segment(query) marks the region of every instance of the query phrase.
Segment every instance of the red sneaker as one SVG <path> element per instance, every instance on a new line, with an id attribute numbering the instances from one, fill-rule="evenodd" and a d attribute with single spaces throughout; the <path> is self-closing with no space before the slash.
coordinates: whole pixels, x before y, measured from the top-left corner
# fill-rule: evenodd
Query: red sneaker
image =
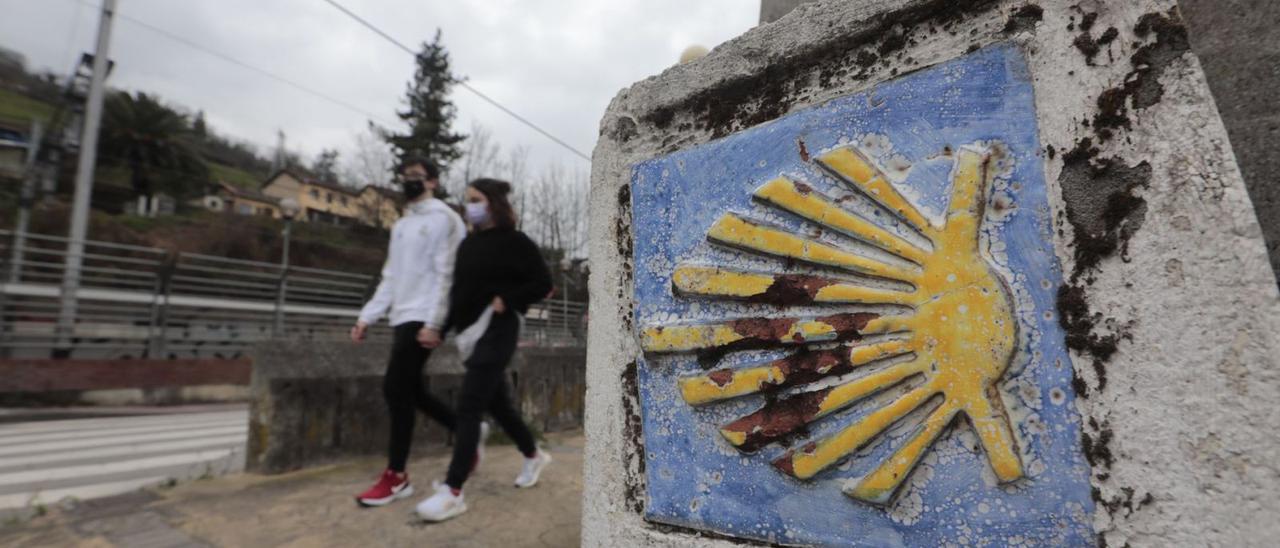
<path id="1" fill-rule="evenodd" d="M 408 475 L 404 473 L 397 473 L 387 468 L 382 474 L 375 485 L 363 493 L 356 497 L 357 504 L 366 507 L 383 506 L 401 498 L 410 497 L 413 493 L 413 488 L 409 481 Z"/>

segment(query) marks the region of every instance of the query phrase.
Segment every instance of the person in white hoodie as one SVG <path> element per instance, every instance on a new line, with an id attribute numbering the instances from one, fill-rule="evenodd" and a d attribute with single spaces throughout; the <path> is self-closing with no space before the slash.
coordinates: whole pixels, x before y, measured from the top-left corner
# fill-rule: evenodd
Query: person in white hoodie
<path id="1" fill-rule="evenodd" d="M 369 326 L 387 316 L 394 331 L 391 356 L 384 378 L 383 390 L 390 414 L 389 463 L 375 485 L 356 497 L 358 504 L 365 506 L 381 506 L 413 494 L 405 468 L 415 426 L 416 410 L 421 410 L 451 431 L 455 429 L 456 419 L 452 408 L 428 393 L 423 374 L 424 366 L 432 350 L 441 343 L 441 330 L 446 318 L 456 252 L 467 231 L 458 214 L 436 196 L 439 191 L 439 170 L 432 162 L 421 158 L 410 158 L 401 165 L 401 184 L 407 201 L 403 215 L 392 228 L 387 256 L 379 284 L 373 296 L 363 308 L 349 336 L 356 344 L 364 340 Z"/>

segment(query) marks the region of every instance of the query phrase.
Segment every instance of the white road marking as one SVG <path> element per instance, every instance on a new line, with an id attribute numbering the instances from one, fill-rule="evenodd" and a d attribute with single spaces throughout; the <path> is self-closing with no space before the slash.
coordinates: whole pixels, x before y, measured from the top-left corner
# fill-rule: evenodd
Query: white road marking
<path id="1" fill-rule="evenodd" d="M 164 467 L 195 464 L 217 460 L 232 455 L 233 449 L 219 449 L 176 454 L 123 461 L 98 463 L 0 474 L 0 486 L 39 482 L 47 482 L 86 477 L 125 473 Z"/>
<path id="2" fill-rule="evenodd" d="M 20 466 L 34 468 L 66 461 L 89 459 L 101 459 L 151 453 L 159 453 L 198 449 L 211 449 L 233 447 L 244 445 L 246 438 L 243 434 L 215 437 L 202 437 L 173 441 L 166 441 L 147 443 L 136 443 L 69 452 L 28 454 L 14 457 L 0 458 L 0 470 Z"/>
<path id="3" fill-rule="evenodd" d="M 177 422 L 170 424 L 157 424 L 142 426 L 119 426 L 111 428 L 101 428 L 84 431 L 52 432 L 4 437 L 0 437 L 0 447 L 8 447 L 19 445 L 51 441 L 132 435 L 179 430 L 196 430 L 234 426 L 247 427 L 247 422 L 235 419 L 222 419 L 218 420 L 195 422 Z"/>
<path id="4" fill-rule="evenodd" d="M 61 451 L 99 447 L 106 447 L 157 441 L 229 435 L 247 435 L 247 425 L 194 429 L 190 428 L 169 430 L 126 436 L 100 436 L 63 439 L 35 444 L 21 444 L 0 446 L 0 457 L 55 451 Z"/>
<path id="5" fill-rule="evenodd" d="M 204 413 L 200 412 L 176 414 L 121 416 L 72 419 L 56 419 L 6 424 L 0 424 L 0 439 L 15 435 L 85 430 L 87 431 L 124 426 L 141 426 L 215 421 L 216 420 L 247 420 L 248 411 L 236 410 L 238 411 Z"/>

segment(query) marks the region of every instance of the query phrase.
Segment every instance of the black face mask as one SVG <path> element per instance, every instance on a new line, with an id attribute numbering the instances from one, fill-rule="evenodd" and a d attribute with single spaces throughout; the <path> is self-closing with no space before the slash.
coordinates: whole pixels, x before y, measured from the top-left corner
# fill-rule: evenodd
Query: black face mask
<path id="1" fill-rule="evenodd" d="M 420 179 L 411 179 L 403 181 L 402 185 L 402 190 L 407 200 L 415 200 L 421 196 L 426 192 L 426 189 L 424 181 Z"/>

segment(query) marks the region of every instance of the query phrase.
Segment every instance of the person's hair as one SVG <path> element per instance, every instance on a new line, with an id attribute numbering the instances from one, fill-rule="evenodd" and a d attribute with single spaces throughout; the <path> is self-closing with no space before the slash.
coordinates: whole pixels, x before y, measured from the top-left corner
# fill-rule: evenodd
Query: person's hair
<path id="1" fill-rule="evenodd" d="M 495 226 L 503 228 L 516 228 L 516 216 L 508 198 L 513 186 L 508 182 L 496 179 L 486 178 L 480 178 L 473 181 L 468 185 L 485 196 L 488 201 L 490 210 Z"/>
<path id="2" fill-rule="evenodd" d="M 428 179 L 439 179 L 439 168 L 430 160 L 425 157 L 419 156 L 410 156 L 403 159 L 397 171 L 402 172 L 406 169 L 414 165 L 420 165 L 425 169 Z"/>

